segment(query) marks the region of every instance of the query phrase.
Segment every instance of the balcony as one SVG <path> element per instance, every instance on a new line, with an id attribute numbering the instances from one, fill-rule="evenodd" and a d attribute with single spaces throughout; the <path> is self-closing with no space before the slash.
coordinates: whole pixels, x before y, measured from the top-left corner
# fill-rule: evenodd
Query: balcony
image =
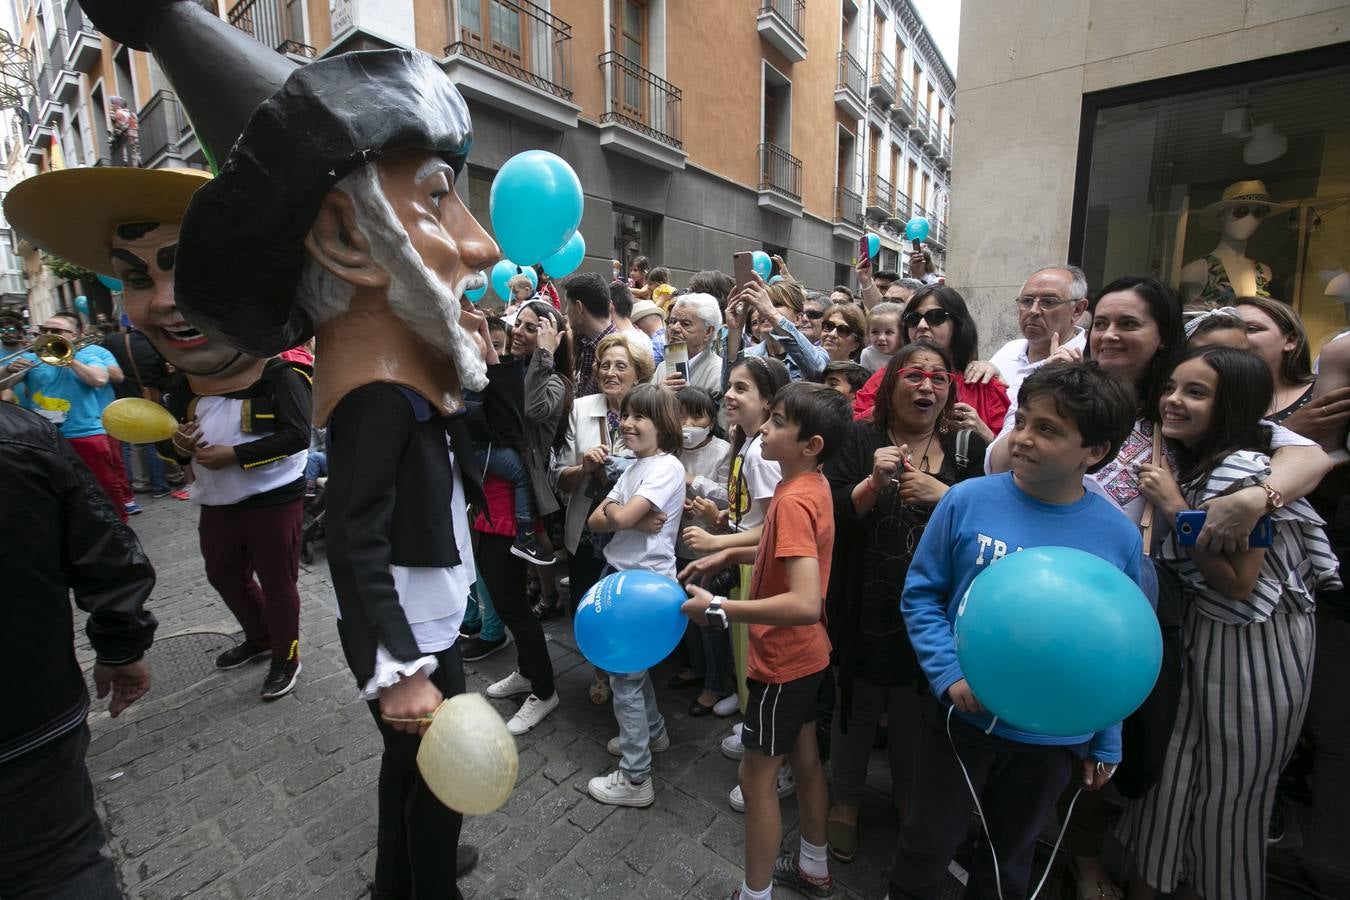
<path id="1" fill-rule="evenodd" d="M 599 63 L 606 90 L 606 108 L 600 119 L 600 143 L 602 147 L 668 171 L 683 170 L 687 156 L 683 150 L 681 135 L 681 93 L 680 89 L 618 53 L 610 51 L 600 55 Z"/>
<path id="2" fill-rule="evenodd" d="M 49 151 L 56 134 L 55 129 L 48 125 L 41 124 L 36 126 L 31 130 L 25 154 L 26 162 L 32 165 L 40 165 L 46 152 Z"/>
<path id="3" fill-rule="evenodd" d="M 97 31 L 84 15 L 79 3 L 68 0 L 65 12 L 65 28 L 67 36 L 67 49 L 64 61 L 66 68 L 82 73 L 90 73 L 100 58 L 102 49 L 102 41 Z"/>
<path id="4" fill-rule="evenodd" d="M 228 23 L 248 34 L 260 43 L 300 62 L 305 62 L 316 58 L 316 48 L 303 42 L 303 12 L 300 0 L 240 0 L 228 14 Z"/>
<path id="5" fill-rule="evenodd" d="M 906 194 L 902 192 L 897 192 L 896 197 L 894 214 L 889 221 L 898 229 L 902 229 L 911 216 L 911 211 L 913 206 L 911 198 Z"/>
<path id="6" fill-rule="evenodd" d="M 144 168 L 160 168 L 172 164 L 181 164 L 182 160 L 179 145 L 186 119 L 174 94 L 166 89 L 155 93 L 138 114 L 141 161 Z"/>
<path id="7" fill-rule="evenodd" d="M 786 217 L 801 217 L 803 210 L 801 199 L 801 161 L 774 143 L 768 142 L 759 145 L 760 175 L 758 205 L 762 208 Z"/>
<path id="8" fill-rule="evenodd" d="M 484 8 L 475 0 L 449 0 L 448 7 L 452 42 L 444 48 L 446 72 L 464 94 L 479 102 L 557 129 L 575 129 L 580 108 L 572 102 L 572 25 L 528 0 L 492 0 L 487 8 L 491 16 L 484 28 Z"/>
<path id="9" fill-rule="evenodd" d="M 777 49 L 791 62 L 799 62 L 805 59 L 807 50 L 803 35 L 805 8 L 805 0 L 762 0 L 757 20 L 757 28 L 761 37 Z"/>
<path id="10" fill-rule="evenodd" d="M 56 102 L 63 104 L 73 104 L 78 101 L 80 92 L 80 74 L 65 67 L 55 71 L 52 95 Z"/>
<path id="11" fill-rule="evenodd" d="M 945 223 L 938 220 L 931 214 L 928 218 L 930 223 L 930 233 L 924 242 L 940 249 L 945 249 L 947 238 L 947 227 Z"/>
<path id="12" fill-rule="evenodd" d="M 940 136 L 940 146 L 938 151 L 937 162 L 942 166 L 946 168 L 950 167 L 952 159 L 951 141 L 946 135 Z"/>
<path id="13" fill-rule="evenodd" d="M 846 49 L 837 54 L 837 78 L 834 96 L 836 105 L 854 120 L 861 119 L 866 113 L 866 97 L 867 74 L 861 63 Z"/>
<path id="14" fill-rule="evenodd" d="M 837 187 L 834 192 L 833 235 L 838 238 L 855 240 L 863 234 L 864 230 L 863 198 L 858 194 L 845 188 Z"/>
<path id="15" fill-rule="evenodd" d="M 894 188 L 889 182 L 874 173 L 869 179 L 865 211 L 867 215 L 878 220 L 886 220 L 894 214 L 894 201 L 895 193 Z"/>
<path id="16" fill-rule="evenodd" d="M 892 120 L 901 125 L 910 125 L 914 124 L 916 113 L 914 94 L 910 86 L 902 83 L 900 87 L 900 95 L 890 111 Z"/>
<path id="17" fill-rule="evenodd" d="M 888 107 L 894 103 L 896 98 L 896 78 L 894 66 L 881 50 L 877 49 L 873 51 L 869 95 L 871 99 L 883 107 Z"/>

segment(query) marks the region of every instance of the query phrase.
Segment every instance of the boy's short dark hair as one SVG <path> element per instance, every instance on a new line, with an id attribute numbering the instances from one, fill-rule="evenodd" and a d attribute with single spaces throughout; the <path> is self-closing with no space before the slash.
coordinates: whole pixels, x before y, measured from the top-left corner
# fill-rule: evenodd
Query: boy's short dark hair
<path id="1" fill-rule="evenodd" d="M 648 283 L 654 286 L 664 284 L 670 283 L 670 274 L 668 268 L 659 266 L 650 270 L 647 277 Z"/>
<path id="2" fill-rule="evenodd" d="M 1133 429 L 1137 410 L 1136 391 L 1128 382 L 1103 370 L 1096 361 L 1049 363 L 1033 372 L 1024 380 L 1018 393 L 1018 407 L 1025 408 L 1034 398 L 1051 396 L 1058 414 L 1073 421 L 1081 434 L 1083 446 L 1088 447 L 1104 443 L 1109 444 L 1109 451 L 1098 463 L 1088 469 L 1087 473 L 1094 473 L 1115 459 L 1123 443 Z"/>
<path id="3" fill-rule="evenodd" d="M 609 296 L 614 310 L 614 314 L 620 318 L 626 319 L 630 317 L 634 302 L 631 294 L 627 286 L 621 282 L 616 281 L 609 284 Z"/>
<path id="4" fill-rule="evenodd" d="M 706 416 L 715 422 L 718 414 L 718 407 L 711 394 L 705 389 L 691 385 L 680 389 L 675 394 L 675 398 L 682 412 L 691 416 Z"/>
<path id="5" fill-rule="evenodd" d="M 874 281 L 885 281 L 888 285 L 900 279 L 901 275 L 897 272 L 892 270 L 879 270 L 874 273 L 873 278 Z"/>
<path id="6" fill-rule="evenodd" d="M 607 284 L 599 274 L 592 272 L 585 272 L 568 277 L 564 290 L 568 299 L 581 304 L 589 316 L 598 319 L 609 319 L 610 294 Z"/>
<path id="7" fill-rule="evenodd" d="M 870 374 L 865 367 L 850 361 L 834 361 L 826 365 L 821 374 L 821 383 L 824 383 L 826 377 L 830 375 L 839 375 L 844 377 L 848 382 L 851 388 L 855 393 L 862 388 L 870 377 Z"/>
<path id="8" fill-rule="evenodd" d="M 702 270 L 689 278 L 687 289 L 690 293 L 706 293 L 718 300 L 719 306 L 725 306 L 727 297 L 734 288 L 735 283 L 731 276 L 717 270 Z"/>
<path id="9" fill-rule="evenodd" d="M 771 408 L 781 408 L 783 419 L 798 426 L 799 439 L 804 441 L 818 435 L 822 438 L 823 446 L 816 459 L 818 464 L 826 462 L 847 440 L 852 424 L 852 410 L 850 402 L 842 394 L 822 384 L 801 381 L 788 384 L 775 394 Z"/>
<path id="10" fill-rule="evenodd" d="M 509 333 L 509 329 L 507 324 L 501 317 L 494 315 L 488 315 L 486 323 L 489 331 L 500 331 Z"/>
<path id="11" fill-rule="evenodd" d="M 655 428 L 659 448 L 666 453 L 676 453 L 682 446 L 682 428 L 680 423 L 679 410 L 675 397 L 669 390 L 650 384 L 640 384 L 633 388 L 622 400 L 620 414 L 624 415 L 632 412 L 651 420 Z"/>

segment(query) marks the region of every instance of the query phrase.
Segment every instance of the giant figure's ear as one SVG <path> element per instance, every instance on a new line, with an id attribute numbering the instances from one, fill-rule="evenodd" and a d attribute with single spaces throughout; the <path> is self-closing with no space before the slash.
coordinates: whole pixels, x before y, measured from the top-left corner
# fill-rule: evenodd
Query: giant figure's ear
<path id="1" fill-rule="evenodd" d="M 304 245 L 310 256 L 333 275 L 358 288 L 382 288 L 388 286 L 389 274 L 375 261 L 370 252 L 370 242 L 357 223 L 352 198 L 338 187 L 328 192 L 310 230 L 304 240 Z"/>

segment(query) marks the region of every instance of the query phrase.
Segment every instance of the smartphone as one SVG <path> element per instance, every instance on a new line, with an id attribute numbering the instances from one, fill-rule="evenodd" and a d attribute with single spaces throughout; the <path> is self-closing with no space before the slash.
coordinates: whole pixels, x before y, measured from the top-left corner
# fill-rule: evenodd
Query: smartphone
<path id="1" fill-rule="evenodd" d="M 735 281 L 735 285 L 738 290 L 746 285 L 754 282 L 755 274 L 753 266 L 752 253 L 748 251 L 733 253 L 733 273 Z"/>
<path id="2" fill-rule="evenodd" d="M 869 236 L 865 232 L 859 239 L 857 260 L 860 262 L 865 260 L 871 262 L 871 257 L 869 251 Z"/>
<path id="3" fill-rule="evenodd" d="M 1185 546 L 1194 546 L 1205 522 L 1207 513 L 1203 510 L 1189 510 L 1177 513 L 1175 522 L 1178 544 Z M 1259 519 L 1249 538 L 1249 547 L 1266 548 L 1271 547 L 1273 540 L 1273 522 L 1268 514 Z"/>

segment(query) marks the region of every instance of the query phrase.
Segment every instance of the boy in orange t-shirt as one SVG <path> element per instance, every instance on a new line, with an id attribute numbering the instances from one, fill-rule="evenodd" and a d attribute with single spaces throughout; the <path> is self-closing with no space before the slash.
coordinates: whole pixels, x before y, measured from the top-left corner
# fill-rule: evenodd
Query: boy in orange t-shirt
<path id="1" fill-rule="evenodd" d="M 754 567 L 748 600 L 732 601 L 690 584 L 682 610 L 696 623 L 725 628 L 732 620 L 749 624 L 748 703 L 741 738 L 746 750 L 738 771 L 746 812 L 746 870 L 742 886 L 731 895 L 742 900 L 769 900 L 775 881 L 818 899 L 833 896 L 833 881 L 828 871 L 825 832 L 828 792 L 815 738 L 816 698 L 829 663 L 830 646 L 822 613 L 835 531 L 830 487 L 818 469 L 847 439 L 852 418 L 847 398 L 820 384 L 797 382 L 784 387 L 774 398 L 771 415 L 762 428 L 764 459 L 778 462 L 783 476 L 769 506 L 758 547 L 726 549 L 699 560 L 681 574 L 685 578 L 753 561 Z M 801 819 L 800 853 L 777 855 L 783 833 L 775 778 L 786 757 L 795 776 Z"/>

